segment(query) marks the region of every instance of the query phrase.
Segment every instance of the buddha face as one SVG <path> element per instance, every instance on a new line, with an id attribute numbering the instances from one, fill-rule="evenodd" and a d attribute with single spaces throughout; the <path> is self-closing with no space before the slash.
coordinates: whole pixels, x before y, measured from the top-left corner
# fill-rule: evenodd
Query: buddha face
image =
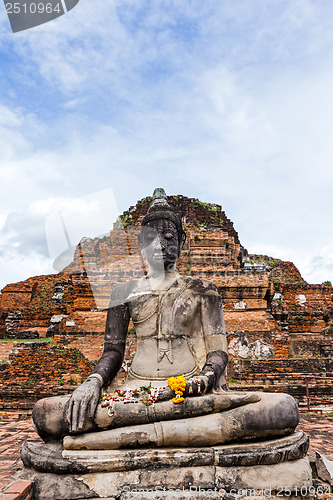
<path id="1" fill-rule="evenodd" d="M 142 239 L 141 240 L 142 244 L 141 247 L 143 255 L 147 260 L 151 271 L 156 272 L 171 271 L 175 270 L 175 265 L 181 251 L 182 245 L 179 241 L 177 229 L 174 223 L 170 220 L 162 218 L 160 219 L 156 219 L 149 222 L 141 228 Z"/>

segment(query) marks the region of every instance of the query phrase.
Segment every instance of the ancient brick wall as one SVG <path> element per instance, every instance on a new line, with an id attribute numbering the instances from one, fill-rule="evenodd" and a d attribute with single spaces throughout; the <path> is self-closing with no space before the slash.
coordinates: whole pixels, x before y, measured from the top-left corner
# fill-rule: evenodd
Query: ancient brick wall
<path id="1" fill-rule="evenodd" d="M 0 301 L 0 305 L 3 317 L 7 317 L 8 312 L 22 311 L 22 322 L 21 329 L 40 327 L 48 327 L 52 314 L 62 314 L 66 313 L 66 303 L 56 304 L 52 302 L 52 297 L 54 289 L 54 284 L 58 275 L 43 275 L 30 278 L 22 282 L 7 285 L 1 292 Z M 0 334 L 3 339 L 6 335 L 5 328 L 3 327 Z"/>
<path id="2" fill-rule="evenodd" d="M 10 363 L 4 370 L 0 371 L 0 415 L 9 411 L 30 412 L 35 402 L 40 398 L 70 393 L 91 373 L 93 366 L 78 349 L 58 346 L 31 344 L 24 348 L 17 347 L 9 357 Z"/>
<path id="3" fill-rule="evenodd" d="M 59 334 L 76 335 L 82 333 L 87 334 L 85 335 L 104 333 L 106 320 L 107 311 L 76 311 L 63 319 L 59 327 Z"/>

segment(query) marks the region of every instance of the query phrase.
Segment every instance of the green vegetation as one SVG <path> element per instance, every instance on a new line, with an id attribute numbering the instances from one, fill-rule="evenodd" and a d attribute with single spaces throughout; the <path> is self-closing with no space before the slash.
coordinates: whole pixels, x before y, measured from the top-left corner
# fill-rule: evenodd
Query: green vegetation
<path id="1" fill-rule="evenodd" d="M 120 216 L 123 226 L 124 227 L 128 227 L 126 226 L 131 225 L 133 224 L 133 220 L 132 215 L 124 215 L 124 214 Z"/>
<path id="2" fill-rule="evenodd" d="M 326 323 L 329 319 L 329 313 L 327 312 L 326 311 L 323 315 L 323 319 Z"/>
<path id="3" fill-rule="evenodd" d="M 322 284 L 326 286 L 332 286 L 332 285 L 331 281 L 324 281 Z"/>
<path id="4" fill-rule="evenodd" d="M 78 383 L 77 380 L 72 377 L 70 380 L 70 384 L 71 386 L 75 386 L 79 384 Z"/>

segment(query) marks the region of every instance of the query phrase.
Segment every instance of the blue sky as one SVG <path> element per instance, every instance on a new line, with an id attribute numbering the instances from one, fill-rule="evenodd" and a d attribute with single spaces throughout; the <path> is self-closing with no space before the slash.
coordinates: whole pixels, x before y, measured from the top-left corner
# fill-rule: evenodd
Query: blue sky
<path id="1" fill-rule="evenodd" d="M 251 252 L 267 254 L 294 262 L 309 282 L 333 281 L 332 189 L 333 131 L 333 5 L 331 1 L 289 0 L 209 0 L 204 2 L 197 0 L 80 0 L 79 4 L 67 14 L 42 26 L 12 35 L 4 7 L 0 7 L 0 285 L 52 271 L 52 261 L 48 254 L 44 225 L 55 206 L 68 210 L 77 202 L 108 188 L 113 193 L 120 212 L 162 185 L 169 194 L 182 194 L 222 205 L 238 232 L 242 243 Z M 111 228 L 112 222 L 105 213 L 105 226 Z"/>

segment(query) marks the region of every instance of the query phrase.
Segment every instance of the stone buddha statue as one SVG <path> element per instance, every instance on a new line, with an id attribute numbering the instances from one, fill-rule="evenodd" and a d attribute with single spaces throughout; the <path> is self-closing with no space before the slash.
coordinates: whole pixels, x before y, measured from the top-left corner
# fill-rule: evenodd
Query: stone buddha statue
<path id="1" fill-rule="evenodd" d="M 235 500 L 255 497 L 231 492 L 250 488 L 252 492 L 262 490 L 257 498 L 289 498 L 292 491 L 309 491 L 312 486 L 311 469 L 307 458 L 308 438 L 303 432 L 293 432 L 299 420 L 297 404 L 291 396 L 284 394 L 234 392 L 227 389 L 225 373 L 228 357 L 222 302 L 216 286 L 208 281 L 188 276 L 180 276 L 175 266 L 185 240 L 181 220 L 169 206 L 164 190 L 155 190 L 153 203 L 142 221 L 139 242 L 142 253 L 149 265 L 148 276 L 116 286 L 112 293 L 106 321 L 104 351 L 89 378 L 70 395 L 43 399 L 35 405 L 32 416 L 35 427 L 45 443 L 24 442 L 20 455 L 25 466 L 20 478 L 34 480 L 34 499 L 39 500 L 77 500 L 97 498 L 127 500 L 132 498 L 177 500 L 181 498 L 203 499 L 202 489 L 218 492 L 212 498 Z M 118 386 L 116 375 L 122 365 L 130 317 L 134 323 L 137 339 L 137 350 L 125 382 Z"/>
<path id="2" fill-rule="evenodd" d="M 211 282 L 197 278 L 180 276 L 175 266 L 185 241 L 181 220 L 168 204 L 164 189 L 154 191 L 153 203 L 142 221 L 139 242 L 142 253 L 149 265 L 149 272 L 144 278 L 120 284 L 113 290 L 107 315 L 103 355 L 86 381 L 69 396 L 47 398 L 38 402 L 33 409 L 33 421 L 40 436 L 46 441 L 63 440 L 64 449 L 114 449 L 144 446 L 211 446 L 238 440 L 275 437 L 291 434 L 298 424 L 299 416 L 296 401 L 287 394 L 245 393 L 229 391 L 224 380 L 228 357 L 222 302 L 216 286 Z M 128 327 L 131 317 L 134 324 L 137 338 L 137 349 L 126 380 L 120 387 L 116 386 L 116 376 L 122 364 Z"/>

